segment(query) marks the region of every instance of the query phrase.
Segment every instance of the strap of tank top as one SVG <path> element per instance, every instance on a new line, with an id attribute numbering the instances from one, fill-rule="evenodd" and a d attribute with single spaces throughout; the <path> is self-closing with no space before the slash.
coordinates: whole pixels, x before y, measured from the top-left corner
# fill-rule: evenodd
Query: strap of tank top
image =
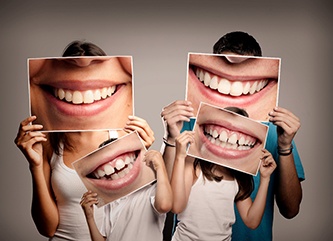
<path id="1" fill-rule="evenodd" d="M 117 139 L 118 138 L 118 134 L 117 130 L 109 130 L 109 139 Z"/>

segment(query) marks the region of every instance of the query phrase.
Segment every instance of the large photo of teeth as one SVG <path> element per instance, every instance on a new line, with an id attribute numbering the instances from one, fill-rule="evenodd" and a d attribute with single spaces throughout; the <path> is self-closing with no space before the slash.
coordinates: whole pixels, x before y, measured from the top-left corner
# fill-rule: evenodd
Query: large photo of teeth
<path id="1" fill-rule="evenodd" d="M 218 54 L 188 53 L 188 60 L 187 89 L 186 99 L 193 103 L 193 107 L 197 110 L 201 101 L 215 105 L 223 108 L 229 106 L 238 106 L 247 110 L 250 118 L 262 121 L 267 121 L 268 117 L 267 113 L 273 108 L 278 105 L 278 96 L 280 73 L 280 58 L 259 57 L 249 56 L 241 56 L 232 54 Z"/>
<path id="2" fill-rule="evenodd" d="M 262 155 L 262 149 L 264 148 L 268 130 L 268 126 L 260 123 L 247 117 L 246 111 L 237 107 L 230 107 L 222 108 L 201 102 L 199 106 L 194 129 L 195 137 L 195 141 L 189 146 L 188 155 L 198 158 L 223 166 L 252 175 L 257 175 Z"/>
<path id="3" fill-rule="evenodd" d="M 100 207 L 106 204 L 138 190 L 151 183 L 156 179 L 154 171 L 149 165 L 150 165 L 149 161 L 146 162 L 145 157 L 146 149 L 137 132 L 133 132 L 115 140 L 111 141 L 102 145 L 98 149 L 74 162 L 73 166 L 87 189 L 97 194 L 98 198 L 97 207 Z"/>
<path id="4" fill-rule="evenodd" d="M 28 65 L 29 88 L 30 98 L 30 114 L 37 117 L 34 123 L 43 125 L 43 131 L 70 131 L 108 129 L 122 129 L 125 125 L 128 116 L 134 114 L 133 97 L 132 56 L 99 56 L 89 57 L 81 56 L 79 57 L 47 58 L 28 58 Z"/>

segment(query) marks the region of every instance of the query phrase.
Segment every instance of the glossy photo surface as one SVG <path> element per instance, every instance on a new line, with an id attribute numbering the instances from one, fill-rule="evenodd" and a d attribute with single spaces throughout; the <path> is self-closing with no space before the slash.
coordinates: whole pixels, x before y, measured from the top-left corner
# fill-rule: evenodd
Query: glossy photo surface
<path id="1" fill-rule="evenodd" d="M 132 56 L 96 56 L 92 57 L 74 57 L 52 58 L 40 58 L 28 59 L 30 106 L 30 113 L 37 116 L 35 123 L 42 124 L 44 127 L 43 131 L 80 130 L 115 129 L 124 127 L 128 116 L 134 114 L 133 95 L 132 62 Z"/>
<path id="2" fill-rule="evenodd" d="M 264 149 L 268 128 L 267 126 L 251 119 L 227 110 L 214 106 L 202 102 L 199 107 L 197 118 L 194 129 L 195 135 L 195 140 L 194 144 L 191 144 L 188 151 L 188 155 L 195 157 L 253 175 L 256 175 L 259 167 L 263 147 Z"/>
<path id="3" fill-rule="evenodd" d="M 280 63 L 280 58 L 271 58 L 233 55 L 188 53 L 188 60 L 187 89 L 186 99 L 192 102 L 195 110 L 195 115 L 201 101 L 207 103 L 224 108 L 228 106 L 235 106 L 244 109 L 248 112 L 250 118 L 257 120 L 264 121 L 268 121 L 268 114 L 278 103 L 278 98 Z"/>
<path id="4" fill-rule="evenodd" d="M 155 172 L 143 162 L 143 159 L 146 149 L 136 131 L 131 133 L 100 148 L 73 163 L 73 166 L 86 187 L 87 189 L 97 193 L 99 200 L 98 207 L 102 206 L 105 204 L 120 198 L 139 189 L 155 180 Z"/>

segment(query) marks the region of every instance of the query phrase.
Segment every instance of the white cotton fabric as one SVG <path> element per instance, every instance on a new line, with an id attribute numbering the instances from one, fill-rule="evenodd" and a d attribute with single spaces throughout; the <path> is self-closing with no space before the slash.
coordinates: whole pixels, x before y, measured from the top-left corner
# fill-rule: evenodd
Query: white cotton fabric
<path id="1" fill-rule="evenodd" d="M 84 213 L 80 204 L 81 197 L 87 190 L 75 170 L 70 168 L 65 165 L 62 157 L 62 153 L 58 156 L 54 152 L 50 162 L 51 168 L 51 183 L 56 199 L 60 218 L 59 225 L 53 238 L 48 239 L 53 241 L 70 240 L 91 241 L 89 230 Z M 94 208 L 95 219 L 97 227 L 101 227 L 103 219 L 103 208 Z"/>
<path id="2" fill-rule="evenodd" d="M 182 213 L 178 214 L 179 223 L 177 225 L 176 230 L 171 241 L 220 241 L 231 240 L 232 225 L 235 221 L 234 204 L 234 199 L 238 191 L 238 184 L 236 180 L 223 180 L 219 182 L 204 179 L 201 171 L 198 179 L 192 187 L 187 206 L 185 210 Z"/>
<path id="3" fill-rule="evenodd" d="M 112 202 L 104 206 L 105 214 L 101 231 L 102 235 L 107 237 L 107 241 L 112 241 L 116 240 L 123 241 L 162 241 L 163 237 L 163 231 L 166 214 L 161 214 L 157 212 L 154 206 L 156 187 L 156 183 L 154 184 L 150 184 L 118 200 Z"/>

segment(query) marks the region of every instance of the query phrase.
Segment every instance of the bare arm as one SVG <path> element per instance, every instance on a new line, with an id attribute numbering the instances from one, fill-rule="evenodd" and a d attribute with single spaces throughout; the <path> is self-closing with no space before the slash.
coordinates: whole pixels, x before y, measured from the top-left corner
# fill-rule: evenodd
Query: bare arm
<path id="1" fill-rule="evenodd" d="M 178 100 L 163 108 L 161 115 L 163 119 L 165 127 L 165 133 L 164 138 L 166 142 L 174 146 L 164 145 L 163 156 L 168 174 L 170 180 L 173 167 L 173 163 L 175 159 L 176 152 L 175 147 L 175 140 L 180 134 L 181 129 L 184 121 L 190 121 L 190 117 L 193 117 L 193 109 L 191 105 L 191 102 L 183 100 Z"/>
<path id="2" fill-rule="evenodd" d="M 276 200 L 280 213 L 286 218 L 292 218 L 296 216 L 299 212 L 300 204 L 302 200 L 302 189 L 300 181 L 297 174 L 292 153 L 288 155 L 279 155 L 279 165 L 277 169 L 275 190 Z M 288 154 L 292 144 L 292 141 L 297 132 L 300 127 L 300 122 L 299 118 L 289 111 L 285 109 L 280 107 L 276 107 L 270 114 L 270 121 L 274 123 L 277 127 L 278 135 L 278 145 L 281 150 L 282 154 L 287 153 Z"/>
<path id="3" fill-rule="evenodd" d="M 270 153 L 266 149 L 264 151 L 260 168 L 260 183 L 256 197 L 253 203 L 250 197 L 249 197 L 244 200 L 241 200 L 236 203 L 239 212 L 243 221 L 248 228 L 254 229 L 259 226 L 263 216 L 265 208 L 266 202 L 269 183 L 271 174 L 274 170 L 276 168 L 276 164 Z"/>
<path id="4" fill-rule="evenodd" d="M 162 156 L 160 152 L 153 150 L 149 150 L 145 155 L 145 161 L 148 166 L 150 166 L 154 169 L 156 173 L 157 185 L 155 197 L 155 201 L 154 205 L 156 209 L 159 213 L 165 213 L 170 211 L 172 207 L 172 192 L 166 169 L 164 163 Z"/>
<path id="5" fill-rule="evenodd" d="M 85 193 L 84 193 L 81 199 L 81 200 L 80 204 L 84 212 L 89 229 L 91 238 L 92 241 L 105 241 L 106 239 L 99 231 L 94 218 L 94 204 L 98 204 L 97 194 L 90 191 L 89 191 Z"/>
<path id="6" fill-rule="evenodd" d="M 50 167 L 48 162 L 44 161 L 44 173 L 40 168 L 36 167 L 31 167 L 30 169 L 32 177 L 33 189 L 32 207 L 31 209 L 32 217 L 39 232 L 43 235 L 48 237 L 52 237 L 56 231 L 59 223 L 59 218 L 58 209 L 51 189 L 50 180 Z"/>
<path id="7" fill-rule="evenodd" d="M 22 152 L 28 161 L 29 163 L 29 167 L 32 178 L 33 194 L 31 212 L 34 222 L 40 234 L 44 236 L 51 237 L 53 236 L 57 228 L 59 221 L 58 211 L 51 188 L 50 179 L 50 167 L 47 159 L 45 153 L 43 153 L 43 145 L 42 143 L 47 141 L 44 134 L 39 131 L 43 128 L 41 125 L 32 125 L 31 122 L 35 120 L 35 115 L 26 119 L 21 122 L 15 142 L 18 147 Z"/>
<path id="8" fill-rule="evenodd" d="M 172 213 L 180 213 L 186 208 L 188 201 L 193 182 L 194 177 L 193 162 L 186 160 L 186 150 L 188 143 L 193 143 L 194 139 L 193 132 L 185 131 L 176 138 L 176 156 L 174 162 L 172 174 L 171 179 L 171 184 L 173 195 L 173 202 Z"/>

